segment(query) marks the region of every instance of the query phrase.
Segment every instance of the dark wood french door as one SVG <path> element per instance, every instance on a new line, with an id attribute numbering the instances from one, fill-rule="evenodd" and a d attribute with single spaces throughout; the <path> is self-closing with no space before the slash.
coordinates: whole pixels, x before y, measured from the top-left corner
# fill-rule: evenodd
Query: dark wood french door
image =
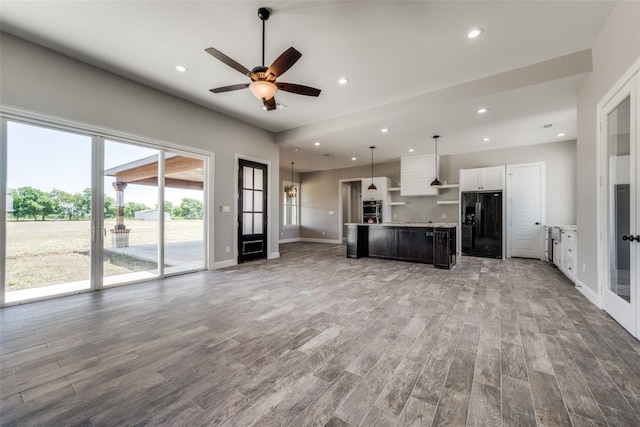
<path id="1" fill-rule="evenodd" d="M 239 167 L 238 176 L 239 182 L 238 213 L 238 263 L 261 259 L 265 259 L 267 255 L 267 226 L 268 222 L 267 211 L 267 165 L 246 160 L 239 159 Z"/>

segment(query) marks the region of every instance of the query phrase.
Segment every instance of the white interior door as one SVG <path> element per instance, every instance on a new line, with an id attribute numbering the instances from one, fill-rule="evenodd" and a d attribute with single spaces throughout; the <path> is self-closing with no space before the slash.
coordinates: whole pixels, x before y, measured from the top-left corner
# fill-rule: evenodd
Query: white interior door
<path id="1" fill-rule="evenodd" d="M 543 199 L 542 195 L 544 171 L 544 163 L 530 163 L 532 164 L 508 165 L 507 172 L 508 222 L 507 226 L 508 256 L 516 257 L 542 259 L 544 251 L 542 246 L 543 240 Z"/>
<path id="2" fill-rule="evenodd" d="M 637 92 L 638 88 L 637 77 L 633 77 L 605 104 L 601 111 L 602 129 L 600 143 L 603 173 L 603 199 L 601 204 L 604 223 L 602 227 L 604 234 L 602 243 L 604 247 L 604 287 L 602 297 L 603 309 L 607 312 L 633 335 L 638 337 L 640 330 L 638 314 L 639 297 L 638 292 L 638 265 L 640 261 L 640 225 L 638 204 L 640 200 L 638 143 Z"/>

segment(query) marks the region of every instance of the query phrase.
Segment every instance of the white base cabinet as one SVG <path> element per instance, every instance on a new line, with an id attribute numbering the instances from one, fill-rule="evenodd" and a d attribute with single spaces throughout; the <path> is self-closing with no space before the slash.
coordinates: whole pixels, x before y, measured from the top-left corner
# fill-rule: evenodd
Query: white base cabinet
<path id="1" fill-rule="evenodd" d="M 575 283 L 577 268 L 577 231 L 574 227 L 560 226 L 560 241 L 554 240 L 553 245 L 553 263 L 571 280 Z"/>

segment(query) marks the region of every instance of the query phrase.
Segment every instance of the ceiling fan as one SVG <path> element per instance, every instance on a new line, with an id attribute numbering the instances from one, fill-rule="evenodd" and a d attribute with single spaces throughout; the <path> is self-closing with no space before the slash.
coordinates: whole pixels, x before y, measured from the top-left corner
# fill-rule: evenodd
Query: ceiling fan
<path id="1" fill-rule="evenodd" d="M 276 79 L 287 71 L 298 61 L 302 54 L 292 47 L 283 52 L 269 67 L 264 66 L 265 48 L 265 23 L 271 15 L 271 9 L 265 8 L 258 8 L 258 16 L 262 21 L 262 66 L 257 66 L 250 70 L 214 48 L 208 47 L 205 51 L 222 62 L 245 75 L 251 79 L 251 83 L 238 84 L 211 89 L 212 93 L 220 93 L 249 88 L 256 97 L 262 100 L 266 110 L 275 110 L 277 105 L 274 96 L 277 90 L 308 96 L 319 96 L 321 90 L 311 87 L 289 83 L 277 82 Z"/>

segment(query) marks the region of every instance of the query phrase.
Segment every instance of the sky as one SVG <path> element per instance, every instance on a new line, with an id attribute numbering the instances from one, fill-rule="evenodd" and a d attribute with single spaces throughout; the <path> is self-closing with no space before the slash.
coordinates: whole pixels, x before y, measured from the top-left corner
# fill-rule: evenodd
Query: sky
<path id="1" fill-rule="evenodd" d="M 91 186 L 91 137 L 74 133 L 9 121 L 7 131 L 7 188 L 12 189 L 29 186 L 48 192 L 55 188 L 70 193 L 77 193 Z M 105 140 L 105 169 L 158 154 L 159 150 L 151 149 L 146 147 Z M 157 187 L 130 184 L 125 191 L 124 202 L 143 203 L 152 208 L 157 205 Z M 177 205 L 185 197 L 203 200 L 203 191 L 165 188 L 165 199 Z M 115 194 L 112 184 L 114 177 L 104 176 L 104 194 L 113 198 Z"/>

